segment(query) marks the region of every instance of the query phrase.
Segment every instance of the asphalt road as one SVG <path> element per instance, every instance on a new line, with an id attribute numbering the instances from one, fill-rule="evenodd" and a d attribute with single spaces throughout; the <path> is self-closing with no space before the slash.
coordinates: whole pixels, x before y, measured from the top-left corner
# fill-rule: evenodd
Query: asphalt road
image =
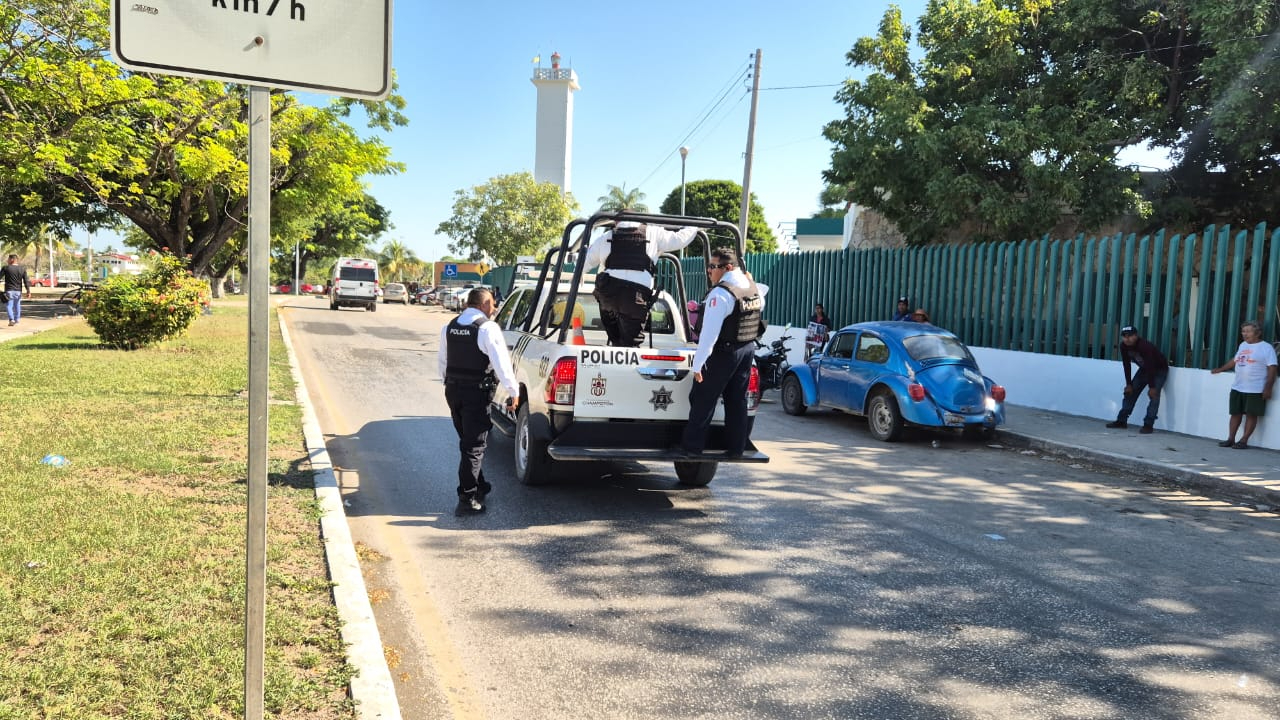
<path id="1" fill-rule="evenodd" d="M 708 488 L 682 489 L 667 465 L 573 464 L 558 484 L 530 489 L 513 483 L 510 439 L 492 433 L 485 474 L 496 487 L 484 516 L 454 517 L 457 447 L 436 373 L 437 332 L 450 316 L 437 308 L 381 306 L 377 312 L 328 310 L 326 301 L 299 298 L 281 305 L 340 480 L 405 717 L 470 719 L 675 718 L 1277 718 L 1280 709 L 1280 523 L 1275 517 L 1010 449 L 922 435 L 894 445 L 873 441 L 861 420 L 825 411 L 789 418 L 772 391 L 757 420 L 754 441 L 774 459 L 767 465 L 724 466 Z"/>

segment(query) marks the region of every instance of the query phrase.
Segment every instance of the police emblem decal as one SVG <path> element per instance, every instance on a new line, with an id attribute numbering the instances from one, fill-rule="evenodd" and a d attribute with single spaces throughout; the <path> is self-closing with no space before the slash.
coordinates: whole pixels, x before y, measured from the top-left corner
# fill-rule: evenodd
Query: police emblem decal
<path id="1" fill-rule="evenodd" d="M 655 410 L 661 410 L 666 411 L 673 402 L 672 391 L 662 386 L 659 390 L 654 390 L 650 401 Z"/>
<path id="2" fill-rule="evenodd" d="M 606 394 L 607 381 L 599 372 L 596 377 L 591 380 L 591 393 L 593 396 L 600 397 Z"/>

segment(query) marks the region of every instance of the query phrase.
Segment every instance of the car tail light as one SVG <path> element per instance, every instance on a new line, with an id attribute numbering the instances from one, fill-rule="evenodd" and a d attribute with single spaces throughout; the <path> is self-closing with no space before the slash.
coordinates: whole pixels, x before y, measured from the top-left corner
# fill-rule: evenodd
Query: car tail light
<path id="1" fill-rule="evenodd" d="M 1006 395 L 1006 391 L 1003 386 L 993 385 L 991 391 L 991 397 L 998 402 L 1004 402 Z"/>
<path id="2" fill-rule="evenodd" d="M 908 394 L 912 400 L 918 402 L 924 400 L 926 395 L 923 385 L 916 383 L 912 383 L 908 388 Z"/>
<path id="3" fill-rule="evenodd" d="M 747 393 L 747 405 L 749 410 L 753 410 L 758 407 L 761 397 L 759 371 L 753 363 L 750 369 L 749 379 Z"/>
<path id="4" fill-rule="evenodd" d="M 545 400 L 549 403 L 569 405 L 574 404 L 577 367 L 577 360 L 573 357 L 564 357 L 557 361 L 548 380 Z"/>

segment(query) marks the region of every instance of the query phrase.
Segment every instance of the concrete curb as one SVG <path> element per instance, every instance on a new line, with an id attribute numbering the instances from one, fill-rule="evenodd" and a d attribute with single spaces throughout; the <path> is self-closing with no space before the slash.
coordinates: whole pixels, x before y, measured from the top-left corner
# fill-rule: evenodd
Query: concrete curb
<path id="1" fill-rule="evenodd" d="M 398 720 L 402 717 L 392 679 L 343 507 L 341 495 L 320 428 L 303 381 L 288 331 L 282 315 L 276 313 L 296 386 L 297 399 L 302 410 L 304 438 L 312 468 L 315 472 L 315 493 L 322 510 L 321 529 L 333 590 L 333 596 L 341 621 L 341 636 L 347 648 L 348 661 L 357 671 L 350 688 L 360 720 Z"/>
<path id="2" fill-rule="evenodd" d="M 1206 495 L 1222 497 L 1251 504 L 1280 507 L 1280 492 L 1239 481 L 1222 478 L 1172 465 L 1125 456 L 1017 432 L 1002 427 L 999 431 L 999 442 L 1084 461 L 1113 470 L 1149 478 L 1168 481 Z"/>

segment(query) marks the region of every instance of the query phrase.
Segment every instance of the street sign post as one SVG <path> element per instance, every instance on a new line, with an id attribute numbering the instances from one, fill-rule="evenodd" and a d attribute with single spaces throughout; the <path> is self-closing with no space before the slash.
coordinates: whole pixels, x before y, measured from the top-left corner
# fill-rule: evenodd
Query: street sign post
<path id="1" fill-rule="evenodd" d="M 327 93 L 372 100 L 385 98 L 391 90 L 391 0 L 204 0 L 145 0 L 141 2 L 112 1 L 111 8 L 111 46 L 118 63 L 133 71 L 183 76 L 249 85 L 249 157 L 248 288 L 249 296 L 246 575 L 244 698 L 246 720 L 263 720 L 264 707 L 268 412 L 269 254 L 271 235 L 270 157 L 272 108 L 269 87 Z"/>
<path id="2" fill-rule="evenodd" d="M 251 85 L 325 93 L 368 99 L 385 99 L 391 88 L 391 32 L 392 0 L 205 0 L 148 0 L 142 3 L 113 0 L 111 8 L 112 51 L 118 63 L 129 69 L 141 72 L 178 75 Z"/>

